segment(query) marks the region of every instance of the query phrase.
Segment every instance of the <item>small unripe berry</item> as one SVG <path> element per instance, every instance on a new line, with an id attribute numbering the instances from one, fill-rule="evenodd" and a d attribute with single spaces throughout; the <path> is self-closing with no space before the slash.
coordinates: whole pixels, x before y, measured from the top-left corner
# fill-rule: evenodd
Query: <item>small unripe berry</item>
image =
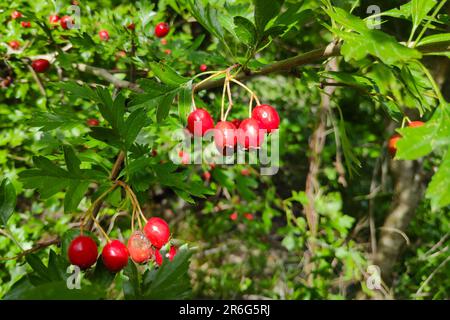
<path id="1" fill-rule="evenodd" d="M 127 245 L 128 251 L 132 260 L 137 263 L 143 263 L 147 261 L 151 258 L 153 254 L 153 250 L 150 242 L 146 237 L 141 231 L 135 231 L 130 237 Z"/>

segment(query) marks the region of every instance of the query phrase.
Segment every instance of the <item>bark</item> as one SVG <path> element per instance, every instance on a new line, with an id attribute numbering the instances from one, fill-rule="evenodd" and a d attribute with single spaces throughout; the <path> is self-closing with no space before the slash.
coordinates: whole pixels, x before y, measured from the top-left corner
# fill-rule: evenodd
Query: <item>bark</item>
<path id="1" fill-rule="evenodd" d="M 402 249 L 409 241 L 406 236 L 408 226 L 415 213 L 424 192 L 424 185 L 422 179 L 422 161 L 404 161 L 392 160 L 391 164 L 391 168 L 395 181 L 394 197 L 391 211 L 384 222 L 378 242 L 377 251 L 375 255 L 374 264 L 380 267 L 382 279 L 388 284 L 392 283 L 393 275 L 393 270 L 401 253 Z"/>

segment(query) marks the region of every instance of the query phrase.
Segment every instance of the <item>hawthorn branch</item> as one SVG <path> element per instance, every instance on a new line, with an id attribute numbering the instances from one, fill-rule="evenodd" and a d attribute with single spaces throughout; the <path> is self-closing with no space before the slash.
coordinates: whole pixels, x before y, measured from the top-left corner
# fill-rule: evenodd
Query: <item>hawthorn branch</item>
<path id="1" fill-rule="evenodd" d="M 138 85 L 132 82 L 124 80 L 119 79 L 105 69 L 97 67 L 90 66 L 83 63 L 78 63 L 73 66 L 79 70 L 79 71 L 89 73 L 99 77 L 111 83 L 118 88 L 123 88 L 142 93 L 143 91 Z"/>
<path id="2" fill-rule="evenodd" d="M 13 257 L 1 258 L 0 261 L 18 260 L 27 255 L 41 250 L 55 244 L 59 244 L 61 240 L 57 237 L 52 239 L 38 243 L 37 245 L 27 250 L 25 250 L 19 254 Z"/>

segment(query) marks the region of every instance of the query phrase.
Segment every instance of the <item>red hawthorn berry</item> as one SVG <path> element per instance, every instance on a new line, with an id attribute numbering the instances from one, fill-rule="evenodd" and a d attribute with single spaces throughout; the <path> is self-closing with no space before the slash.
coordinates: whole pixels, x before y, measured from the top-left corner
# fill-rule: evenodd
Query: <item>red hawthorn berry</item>
<path id="1" fill-rule="evenodd" d="M 131 258 L 134 262 L 139 263 L 145 263 L 151 258 L 153 254 L 153 250 L 150 242 L 144 234 L 140 231 L 135 231 L 130 237 L 127 244 L 128 251 Z"/>
<path id="2" fill-rule="evenodd" d="M 31 64 L 32 68 L 38 73 L 42 73 L 48 70 L 50 66 L 50 64 L 48 60 L 44 59 L 35 59 Z"/>
<path id="3" fill-rule="evenodd" d="M 155 33 L 156 37 L 161 38 L 165 37 L 169 32 L 170 28 L 168 24 L 169 23 L 162 22 L 160 23 L 158 23 L 155 28 Z"/>
<path id="4" fill-rule="evenodd" d="M 249 176 L 250 174 L 250 170 L 247 168 L 245 168 L 241 170 L 241 175 L 244 176 Z"/>
<path id="5" fill-rule="evenodd" d="M 127 25 L 127 29 L 132 30 L 134 31 L 135 29 L 135 25 L 133 22 Z"/>
<path id="6" fill-rule="evenodd" d="M 94 118 L 90 118 L 89 120 L 88 118 L 86 122 L 88 126 L 98 126 L 99 124 L 99 120 Z"/>
<path id="7" fill-rule="evenodd" d="M 92 266 L 96 262 L 98 254 L 98 250 L 97 245 L 91 237 L 80 235 L 73 239 L 70 244 L 68 250 L 68 257 L 71 264 L 79 266 L 82 269 L 86 269 Z"/>
<path id="8" fill-rule="evenodd" d="M 22 17 L 22 13 L 16 10 L 11 13 L 11 18 L 15 20 L 16 19 L 18 19 Z"/>
<path id="9" fill-rule="evenodd" d="M 170 237 L 170 230 L 168 225 L 166 221 L 160 218 L 156 217 L 151 217 L 147 222 L 144 228 L 144 232 L 147 238 L 149 239 L 153 246 L 159 249 L 165 244 L 167 243 Z"/>
<path id="10" fill-rule="evenodd" d="M 209 166 L 212 171 L 216 166 L 217 165 L 213 162 L 208 164 L 210 165 Z"/>
<path id="11" fill-rule="evenodd" d="M 49 23 L 53 25 L 55 25 L 59 24 L 60 18 L 58 15 L 50 15 L 49 18 Z"/>
<path id="12" fill-rule="evenodd" d="M 163 262 L 163 258 L 159 250 L 160 249 L 156 249 L 154 254 L 155 256 L 155 262 L 159 265 L 157 266 L 161 266 Z"/>
<path id="13" fill-rule="evenodd" d="M 167 45 L 168 41 L 166 40 L 168 39 L 162 38 L 160 41 L 162 45 Z"/>
<path id="14" fill-rule="evenodd" d="M 164 52 L 165 54 L 170 55 L 172 53 L 171 49 L 165 49 Z"/>
<path id="15" fill-rule="evenodd" d="M 25 28 L 29 28 L 31 27 L 31 23 L 28 21 L 22 21 L 21 24 L 22 27 Z"/>
<path id="16" fill-rule="evenodd" d="M 10 47 L 14 50 L 18 50 L 20 47 L 20 42 L 16 40 L 13 40 L 8 43 Z"/>
<path id="17" fill-rule="evenodd" d="M 166 255 L 167 258 L 169 258 L 169 261 L 172 261 L 178 250 L 177 247 L 173 246 L 171 246 L 168 253 Z"/>
<path id="18" fill-rule="evenodd" d="M 60 21 L 59 21 L 62 28 L 65 30 L 69 29 L 69 23 L 73 24 L 74 22 L 73 18 L 70 16 L 65 16 L 61 17 Z"/>
<path id="19" fill-rule="evenodd" d="M 107 30 L 100 30 L 99 32 L 99 36 L 101 40 L 106 41 L 110 40 L 109 39 L 109 34 Z"/>
<path id="20" fill-rule="evenodd" d="M 209 171 L 205 171 L 202 176 L 205 181 L 209 182 L 211 178 L 211 173 Z"/>
<path id="21" fill-rule="evenodd" d="M 151 154 L 153 157 L 156 157 L 158 154 L 156 150 L 157 149 L 152 149 Z"/>
<path id="22" fill-rule="evenodd" d="M 424 125 L 425 123 L 421 121 L 411 121 L 408 125 L 408 127 L 419 127 Z"/>
<path id="23" fill-rule="evenodd" d="M 201 72 L 203 72 L 207 71 L 208 68 L 206 64 L 201 64 L 199 69 L 200 69 Z"/>
<path id="24" fill-rule="evenodd" d="M 233 123 L 226 121 L 221 121 L 216 124 L 214 134 L 214 140 L 216 147 L 218 151 L 223 153 L 228 149 L 232 149 L 236 146 L 237 140 L 236 128 Z"/>
<path id="25" fill-rule="evenodd" d="M 249 118 L 242 121 L 239 127 L 237 135 L 237 141 L 239 145 L 246 149 L 251 148 L 257 148 L 263 143 L 264 139 L 264 131 L 261 127 L 261 125 L 259 121 L 253 118 Z"/>
<path id="26" fill-rule="evenodd" d="M 202 136 L 210 129 L 214 128 L 214 121 L 208 111 L 204 109 L 198 108 L 194 110 L 194 111 L 190 113 L 187 120 L 188 124 L 188 128 L 189 132 L 196 136 Z M 194 130 L 197 126 L 197 131 Z"/>
<path id="27" fill-rule="evenodd" d="M 123 243 L 118 240 L 113 240 L 106 244 L 102 251 L 102 259 L 104 264 L 106 268 L 112 272 L 117 272 L 124 268 L 128 264 L 128 260 L 129 254 L 127 248 Z"/>
<path id="28" fill-rule="evenodd" d="M 230 214 L 229 218 L 233 221 L 237 220 L 238 216 L 238 213 L 236 212 L 232 212 L 234 213 Z"/>
<path id="29" fill-rule="evenodd" d="M 388 145 L 388 150 L 392 157 L 394 157 L 396 153 L 397 149 L 396 144 L 397 146 L 397 142 L 401 139 L 401 135 L 397 133 L 394 133 L 389 140 Z"/>
<path id="30" fill-rule="evenodd" d="M 250 213 L 245 213 L 244 215 L 247 220 L 253 220 L 254 218 L 254 216 Z"/>
<path id="31" fill-rule="evenodd" d="M 264 104 L 258 106 L 253 109 L 252 114 L 252 118 L 257 120 L 260 122 L 261 126 L 262 129 L 266 129 L 268 133 L 269 133 L 279 128 L 280 119 L 279 116 L 277 112 L 273 107 L 269 105 Z"/>

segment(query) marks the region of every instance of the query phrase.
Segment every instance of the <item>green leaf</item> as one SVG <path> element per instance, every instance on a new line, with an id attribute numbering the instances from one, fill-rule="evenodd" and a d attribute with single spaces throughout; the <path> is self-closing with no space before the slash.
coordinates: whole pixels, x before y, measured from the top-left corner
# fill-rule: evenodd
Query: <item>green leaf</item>
<path id="1" fill-rule="evenodd" d="M 250 47 L 254 47 L 256 44 L 257 39 L 256 28 L 252 22 L 246 18 L 241 16 L 237 16 L 235 17 L 234 18 L 234 22 L 235 26 L 234 31 L 239 40 L 240 40 Z"/>
<path id="2" fill-rule="evenodd" d="M 57 128 L 70 129 L 74 127 L 79 124 L 80 120 L 75 116 L 74 112 L 69 112 L 61 110 L 57 110 L 53 112 L 38 113 L 34 114 L 32 118 L 28 123 L 31 126 L 40 128 L 41 131 L 48 131 L 53 130 Z"/>
<path id="3" fill-rule="evenodd" d="M 122 148 L 122 142 L 118 133 L 112 129 L 100 127 L 92 127 L 91 129 L 90 136 L 95 139 L 100 141 L 105 142 L 105 143 L 118 148 Z"/>
<path id="4" fill-rule="evenodd" d="M 432 119 L 426 122 L 425 125 L 418 127 L 407 127 L 397 130 L 403 137 L 398 141 L 397 146 L 396 159 L 413 160 L 424 156 L 430 153 L 434 149 L 442 146 L 446 146 L 450 144 L 450 116 L 446 110 L 442 111 L 443 108 L 439 108 L 435 113 Z"/>
<path id="5" fill-rule="evenodd" d="M 426 197 L 431 200 L 431 205 L 433 211 L 446 206 L 450 204 L 450 147 L 442 161 L 438 170 L 434 175 L 427 189 L 426 193 Z"/>
<path id="6" fill-rule="evenodd" d="M 38 275 L 42 278 L 50 281 L 51 279 L 49 275 L 48 270 L 37 255 L 33 253 L 30 253 L 25 256 L 27 262 Z"/>
<path id="7" fill-rule="evenodd" d="M 147 126 L 151 123 L 150 119 L 147 115 L 147 111 L 144 107 L 139 109 L 137 109 L 130 114 L 125 122 L 125 130 L 124 134 L 125 146 L 127 149 L 135 142 L 136 138 L 143 127 Z"/>
<path id="8" fill-rule="evenodd" d="M 179 118 L 182 124 L 185 126 L 187 122 L 187 118 L 191 110 L 192 106 L 192 96 L 191 98 L 192 90 L 192 82 L 190 82 L 187 86 L 183 87 L 179 92 L 178 101 L 178 110 Z"/>
<path id="9" fill-rule="evenodd" d="M 170 108 L 174 99 L 176 95 L 176 92 L 173 92 L 166 95 L 161 99 L 157 108 L 157 120 L 158 122 L 162 122 L 169 114 Z"/>
<path id="10" fill-rule="evenodd" d="M 420 52 L 414 49 L 405 46 L 401 44 L 393 37 L 379 30 L 369 29 L 364 21 L 340 8 L 337 7 L 332 10 L 325 10 L 330 17 L 343 26 L 355 32 L 350 32 L 334 29 L 333 31 L 341 37 L 344 41 L 341 51 L 347 61 L 353 59 L 358 61 L 364 59 L 368 54 L 378 58 L 385 64 L 390 65 L 409 61 L 413 59 L 420 59 L 422 56 Z"/>
<path id="11" fill-rule="evenodd" d="M 217 38 L 222 42 L 225 43 L 224 35 L 224 31 L 222 27 L 219 23 L 218 15 L 217 10 L 208 4 L 205 8 L 201 0 L 190 0 L 188 8 L 190 12 L 195 18 L 206 30 Z"/>
<path id="12" fill-rule="evenodd" d="M 417 45 L 418 47 L 431 44 L 440 43 L 450 42 L 450 33 L 443 33 L 441 34 L 437 34 L 425 37 L 426 38 L 421 39 Z"/>
<path id="13" fill-rule="evenodd" d="M 171 261 L 165 258 L 161 267 L 150 271 L 143 275 L 143 298 L 148 299 L 184 299 L 190 296 L 191 288 L 188 272 L 188 270 L 192 253 L 187 247 L 187 245 L 183 245 L 178 251 L 173 260 Z"/>
<path id="14" fill-rule="evenodd" d="M 64 200 L 64 212 L 69 213 L 73 212 L 77 210 L 79 204 L 83 198 L 88 189 L 90 182 L 88 181 L 71 181 L 67 189 Z"/>
<path id="15" fill-rule="evenodd" d="M 435 0 L 412 0 L 411 3 L 411 13 L 413 24 L 413 28 L 414 30 L 419 26 L 422 21 L 427 15 L 430 10 L 436 5 L 437 1 Z"/>
<path id="16" fill-rule="evenodd" d="M 0 187 L 0 212 L 1 224 L 6 225 L 14 210 L 16 203 L 16 192 L 14 187 L 10 181 L 6 178 L 1 181 Z"/>
<path id="17" fill-rule="evenodd" d="M 126 266 L 124 270 L 124 275 L 128 276 L 128 280 L 124 281 L 123 285 L 123 289 L 124 293 L 126 299 L 135 299 L 140 297 L 141 295 L 141 287 L 138 270 L 134 262 L 129 262 L 127 266 Z"/>
<path id="18" fill-rule="evenodd" d="M 152 70 L 159 79 L 164 83 L 171 86 L 179 86 L 189 81 L 191 79 L 183 77 L 180 75 L 174 70 L 171 67 L 160 62 L 151 62 L 150 65 Z"/>
<path id="19" fill-rule="evenodd" d="M 269 1 L 265 0 L 253 0 L 255 8 L 254 14 L 255 20 L 256 29 L 259 36 L 261 37 L 265 30 L 266 26 L 271 19 L 278 15 L 285 0 L 273 0 Z"/>
<path id="20" fill-rule="evenodd" d="M 108 270 L 105 266 L 102 259 L 101 254 L 97 260 L 95 268 L 91 278 L 90 276 L 90 278 L 91 282 L 99 286 L 104 288 L 108 288 L 114 280 L 116 275 L 116 273 L 114 273 Z"/>
<path id="21" fill-rule="evenodd" d="M 53 85 L 60 89 L 64 90 L 66 94 L 68 93 L 73 97 L 83 99 L 89 98 L 87 99 L 98 101 L 98 95 L 87 85 L 81 85 L 77 83 L 74 81 L 68 81 L 66 82 L 61 82 L 53 83 Z"/>

